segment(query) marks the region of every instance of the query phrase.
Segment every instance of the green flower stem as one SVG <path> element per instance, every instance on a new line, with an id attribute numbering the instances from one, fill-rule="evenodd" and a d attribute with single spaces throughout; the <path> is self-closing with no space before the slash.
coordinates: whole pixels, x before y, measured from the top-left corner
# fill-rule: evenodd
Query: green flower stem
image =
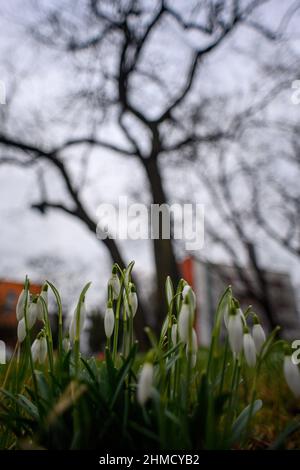
<path id="1" fill-rule="evenodd" d="M 113 342 L 113 361 L 115 365 L 117 353 L 118 345 L 119 330 L 120 316 L 120 312 L 122 296 L 122 282 L 121 284 L 120 293 L 117 302 L 116 310 L 115 323 L 114 333 Z"/>
<path id="2" fill-rule="evenodd" d="M 226 338 L 224 352 L 222 366 L 221 378 L 220 382 L 219 393 L 221 396 L 223 389 L 225 377 L 225 373 L 227 365 L 227 361 L 229 346 L 229 338 L 227 334 Z"/>
<path id="3" fill-rule="evenodd" d="M 43 313 L 44 321 L 46 329 L 46 337 L 48 353 L 49 363 L 52 379 L 54 378 L 54 370 L 53 349 L 53 343 L 51 327 L 50 322 L 49 315 L 46 303 L 42 297 L 40 297 L 40 301 L 42 302 Z"/>

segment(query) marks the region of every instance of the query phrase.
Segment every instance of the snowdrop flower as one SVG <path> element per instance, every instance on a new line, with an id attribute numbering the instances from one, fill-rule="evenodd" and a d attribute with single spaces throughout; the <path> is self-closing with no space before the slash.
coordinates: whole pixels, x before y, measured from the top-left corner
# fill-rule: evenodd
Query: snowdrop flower
<path id="1" fill-rule="evenodd" d="M 77 307 L 76 305 L 69 327 L 69 337 L 71 342 L 73 343 L 75 339 L 77 330 Z M 84 299 L 83 301 L 79 308 L 80 309 L 79 313 L 80 317 L 79 328 L 79 337 L 83 329 L 86 315 L 86 311 Z"/>
<path id="2" fill-rule="evenodd" d="M 191 350 L 192 353 L 196 353 L 198 348 L 198 344 L 196 332 L 194 328 L 192 328 L 192 336 L 191 341 L 192 342 L 188 341 L 187 346 L 187 351 Z"/>
<path id="3" fill-rule="evenodd" d="M 180 338 L 184 343 L 187 343 L 189 338 L 189 334 L 190 328 L 191 328 L 193 323 L 194 317 L 193 313 L 188 303 L 187 304 L 188 300 L 187 297 L 182 305 L 179 315 L 178 322 L 178 330 Z"/>
<path id="4" fill-rule="evenodd" d="M 229 341 L 231 349 L 234 354 L 238 354 L 241 352 L 243 345 L 243 327 L 242 318 L 240 314 L 239 309 L 234 309 L 229 313 L 228 327 L 228 331 Z"/>
<path id="5" fill-rule="evenodd" d="M 37 305 L 38 305 L 38 309 L 37 316 L 38 320 L 42 321 L 44 318 L 44 311 L 43 304 L 40 298 L 42 298 L 44 301 L 47 307 L 48 307 L 48 286 L 46 283 L 43 287 L 41 292 L 38 298 Z"/>
<path id="6" fill-rule="evenodd" d="M 174 291 L 172 282 L 170 276 L 167 276 L 165 287 L 166 293 L 167 303 L 169 307 L 171 303 L 174 296 Z"/>
<path id="7" fill-rule="evenodd" d="M 173 324 L 171 330 L 171 339 L 174 347 L 177 343 L 177 337 L 178 329 L 177 324 Z"/>
<path id="8" fill-rule="evenodd" d="M 182 291 L 182 295 L 184 300 L 185 300 L 187 296 L 191 303 L 190 306 L 193 311 L 196 309 L 196 298 L 195 294 L 193 290 L 189 284 L 186 284 L 183 289 Z"/>
<path id="9" fill-rule="evenodd" d="M 18 322 L 17 333 L 18 340 L 21 344 L 23 342 L 26 336 L 26 330 L 25 319 L 24 317 Z"/>
<path id="10" fill-rule="evenodd" d="M 134 284 L 130 282 L 129 286 L 128 299 L 125 290 L 124 292 L 124 303 L 126 312 L 129 317 L 132 313 L 133 318 L 136 314 L 138 306 L 138 300 Z"/>
<path id="11" fill-rule="evenodd" d="M 28 308 L 27 316 L 27 320 L 28 328 L 31 329 L 34 325 L 37 319 L 38 315 L 38 309 L 37 300 L 33 300 L 35 301 L 31 302 Z"/>
<path id="12" fill-rule="evenodd" d="M 137 386 L 137 397 L 138 403 L 142 406 L 144 406 L 148 399 L 151 397 L 152 393 L 153 378 L 154 372 L 153 366 L 150 362 L 146 362 L 143 366 L 140 374 Z"/>
<path id="13" fill-rule="evenodd" d="M 254 341 L 250 333 L 249 332 L 248 328 L 246 328 L 243 337 L 243 345 L 244 353 L 246 361 L 250 368 L 251 367 L 255 367 L 256 361 L 256 349 Z"/>
<path id="14" fill-rule="evenodd" d="M 43 336 L 39 338 L 36 338 L 31 347 L 32 358 L 34 362 L 38 362 L 42 365 L 44 363 L 47 357 L 47 342 L 45 336 Z"/>
<path id="15" fill-rule="evenodd" d="M 71 347 L 71 344 L 69 338 L 65 337 L 62 342 L 63 350 L 67 353 L 68 353 Z"/>
<path id="16" fill-rule="evenodd" d="M 45 362 L 47 357 L 47 341 L 45 336 L 44 336 L 40 338 L 40 347 L 39 356 L 39 360 L 41 364 Z"/>
<path id="17" fill-rule="evenodd" d="M 197 354 L 198 344 L 196 332 L 194 328 L 192 330 L 192 339 L 190 344 L 189 340 L 186 347 L 186 353 L 188 358 L 189 352 L 191 355 L 191 362 L 192 368 L 194 368 L 196 364 L 197 358 Z"/>
<path id="18" fill-rule="evenodd" d="M 23 289 L 18 299 L 16 307 L 16 316 L 18 321 L 20 321 L 24 316 L 24 310 L 26 299 L 26 293 L 25 289 Z M 27 299 L 28 297 L 28 290 L 27 292 Z"/>
<path id="19" fill-rule="evenodd" d="M 109 281 L 109 286 L 110 286 L 112 290 L 113 298 L 115 300 L 119 297 L 121 286 L 121 284 L 119 278 L 117 274 L 117 268 L 114 267 L 112 271 L 112 276 Z"/>
<path id="20" fill-rule="evenodd" d="M 258 321 L 257 317 L 254 317 L 254 321 L 255 323 L 252 330 L 252 334 L 256 349 L 257 353 L 258 354 L 259 354 L 262 348 L 262 347 L 266 340 L 266 336 L 263 328 L 259 322 Z"/>
<path id="21" fill-rule="evenodd" d="M 39 343 L 39 339 L 35 339 L 31 347 L 31 351 L 32 359 L 35 363 L 36 362 L 38 361 L 39 354 L 39 350 L 40 346 Z"/>
<path id="22" fill-rule="evenodd" d="M 283 368 L 284 374 L 285 379 L 290 389 L 297 399 L 298 398 L 300 397 L 300 373 L 299 369 L 297 365 L 293 363 L 291 356 L 292 355 L 285 355 Z"/>
<path id="23" fill-rule="evenodd" d="M 105 314 L 104 320 L 104 324 L 105 334 L 107 338 L 110 338 L 112 335 L 114 329 L 115 319 L 114 313 L 111 302 L 108 302 Z"/>
<path id="24" fill-rule="evenodd" d="M 224 322 L 226 329 L 228 329 L 229 313 L 229 308 L 227 304 L 226 309 L 224 313 Z"/>

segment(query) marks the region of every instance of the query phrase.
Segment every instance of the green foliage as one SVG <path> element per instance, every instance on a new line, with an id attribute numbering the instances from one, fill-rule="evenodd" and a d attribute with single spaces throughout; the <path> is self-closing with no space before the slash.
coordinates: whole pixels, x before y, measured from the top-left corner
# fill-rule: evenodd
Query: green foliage
<path id="1" fill-rule="evenodd" d="M 180 333 L 172 337 L 172 327 L 177 326 L 183 303 L 182 291 L 186 284 L 183 280 L 174 288 L 169 277 L 166 282 L 167 314 L 159 339 L 148 327 L 146 330 L 151 346 L 146 355 L 139 353 L 138 345 L 134 338 L 134 316 L 130 302 L 130 294 L 135 291 L 131 282 L 132 262 L 124 272 L 115 264 L 113 271 L 120 278 L 120 291 L 117 298 L 113 296 L 112 286 L 108 287 L 108 298 L 115 312 L 115 322 L 112 342 L 109 338 L 102 358 L 84 358 L 80 352 L 80 311 L 89 287 L 88 283 L 80 295 L 76 310 L 76 333 L 74 343 L 70 349 L 63 346 L 68 337 L 63 338 L 62 311 L 60 296 L 55 286 L 48 282 L 57 302 L 59 322 L 58 351 L 53 350 L 52 336 L 46 301 L 42 302 L 44 314 L 44 329 L 47 339 L 47 360 L 43 363 L 34 360 L 31 347 L 32 339 L 28 329 L 26 340 L 21 344 L 17 343 L 15 351 L 9 363 L 0 369 L 0 448 L 10 449 L 29 448 L 62 449 L 124 449 L 128 450 L 185 449 L 229 449 L 237 446 L 248 448 L 256 416 L 264 404 L 257 396 L 257 383 L 264 367 L 281 367 L 283 344 L 275 341 L 275 331 L 270 335 L 257 359 L 254 370 L 248 367 L 243 353 L 236 355 L 231 352 L 227 338 L 224 342 L 221 338 L 221 327 L 225 313 L 238 305 L 229 287 L 221 299 L 217 310 L 210 348 L 193 351 L 192 346 L 180 340 Z M 281 448 L 287 436 L 298 429 L 300 423 L 296 422 L 287 428 L 273 445 Z M 143 382 L 141 371 L 146 362 L 153 373 L 152 383 Z M 187 295 L 192 299 L 190 290 Z"/>

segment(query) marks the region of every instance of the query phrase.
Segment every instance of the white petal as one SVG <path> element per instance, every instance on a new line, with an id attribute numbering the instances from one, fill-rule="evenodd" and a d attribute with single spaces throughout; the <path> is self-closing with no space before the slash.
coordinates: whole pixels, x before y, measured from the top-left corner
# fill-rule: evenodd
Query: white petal
<path id="1" fill-rule="evenodd" d="M 153 376 L 153 365 L 149 363 L 145 363 L 142 368 L 138 383 L 137 390 L 137 399 L 139 403 L 142 407 L 151 396 L 152 392 Z"/>
<path id="2" fill-rule="evenodd" d="M 47 342 L 46 337 L 43 337 L 41 338 L 40 339 L 39 359 L 39 361 L 42 365 L 44 363 L 47 357 Z"/>
<path id="3" fill-rule="evenodd" d="M 183 299 L 185 299 L 187 296 L 191 303 L 191 307 L 192 311 L 194 311 L 196 307 L 196 297 L 194 292 L 190 285 L 186 284 L 183 289 L 182 292 Z"/>
<path id="4" fill-rule="evenodd" d="M 106 311 L 104 319 L 104 326 L 106 337 L 109 338 L 111 337 L 114 329 L 114 325 L 115 321 L 114 313 L 112 308 L 107 308 Z"/>
<path id="5" fill-rule="evenodd" d="M 183 304 L 179 315 L 178 322 L 178 331 L 180 338 L 184 343 L 188 342 L 189 335 L 190 321 L 190 310 L 188 305 L 187 304 Z"/>
<path id="6" fill-rule="evenodd" d="M 120 293 L 121 284 L 120 283 L 119 277 L 115 274 L 113 274 L 109 282 L 110 286 L 112 287 L 113 297 L 115 299 L 117 299 Z"/>
<path id="7" fill-rule="evenodd" d="M 228 324 L 228 328 L 229 342 L 232 350 L 235 354 L 239 354 L 241 352 L 243 345 L 243 327 L 241 317 L 238 313 L 234 315 L 230 314 Z"/>
<path id="8" fill-rule="evenodd" d="M 27 315 L 28 328 L 31 329 L 34 325 L 36 321 L 38 313 L 38 308 L 37 303 L 32 303 L 34 302 L 30 303 L 28 310 Z"/>
<path id="9" fill-rule="evenodd" d="M 284 361 L 284 373 L 285 379 L 291 391 L 292 391 L 296 398 L 300 397 L 300 372 L 298 366 L 292 362 L 291 357 L 292 356 L 285 356 Z"/>
<path id="10" fill-rule="evenodd" d="M 130 304 L 133 317 L 136 315 L 138 305 L 138 301 L 136 292 L 130 292 L 129 295 L 129 304 Z"/>
<path id="11" fill-rule="evenodd" d="M 26 329 L 25 322 L 25 318 L 23 317 L 18 323 L 17 332 L 18 340 L 21 344 L 23 342 L 26 336 Z"/>
<path id="12" fill-rule="evenodd" d="M 253 338 L 252 337 L 249 333 L 245 333 L 243 337 L 243 342 L 244 352 L 247 363 L 250 367 L 255 367 L 256 361 L 256 350 Z"/>
<path id="13" fill-rule="evenodd" d="M 31 351 L 32 357 L 33 362 L 37 362 L 39 359 L 40 345 L 40 341 L 39 339 L 35 339 L 31 347 Z"/>
<path id="14" fill-rule="evenodd" d="M 23 289 L 18 299 L 16 307 L 16 316 L 18 321 L 22 319 L 24 315 L 24 309 L 26 297 L 26 291 Z"/>
<path id="15" fill-rule="evenodd" d="M 266 341 L 266 336 L 264 331 L 261 325 L 259 324 L 255 324 L 253 327 L 252 332 L 253 338 L 255 345 L 257 353 L 259 354 L 265 341 Z"/>
<path id="16" fill-rule="evenodd" d="M 177 343 L 177 333 L 178 327 L 177 329 L 177 324 L 173 324 L 171 330 L 171 337 L 173 345 L 174 347 Z"/>
<path id="17" fill-rule="evenodd" d="M 70 340 L 68 338 L 64 338 L 62 343 L 64 351 L 67 353 L 70 349 L 71 347 Z"/>

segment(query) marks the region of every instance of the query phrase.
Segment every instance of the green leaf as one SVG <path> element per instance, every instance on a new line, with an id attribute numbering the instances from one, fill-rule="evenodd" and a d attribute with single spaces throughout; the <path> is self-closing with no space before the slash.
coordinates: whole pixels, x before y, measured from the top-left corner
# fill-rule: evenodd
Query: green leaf
<path id="1" fill-rule="evenodd" d="M 228 447 L 232 447 L 233 444 L 240 439 L 242 433 L 245 429 L 249 421 L 262 407 L 262 400 L 258 399 L 253 403 L 251 414 L 251 416 L 248 414 L 250 414 L 251 404 L 246 407 L 240 414 L 232 426 L 231 435 L 230 435 L 227 443 Z"/>
<path id="2" fill-rule="evenodd" d="M 289 423 L 286 427 L 269 447 L 270 450 L 276 450 L 284 448 L 284 446 L 286 439 L 292 435 L 292 434 L 300 429 L 300 421 L 293 421 Z"/>

